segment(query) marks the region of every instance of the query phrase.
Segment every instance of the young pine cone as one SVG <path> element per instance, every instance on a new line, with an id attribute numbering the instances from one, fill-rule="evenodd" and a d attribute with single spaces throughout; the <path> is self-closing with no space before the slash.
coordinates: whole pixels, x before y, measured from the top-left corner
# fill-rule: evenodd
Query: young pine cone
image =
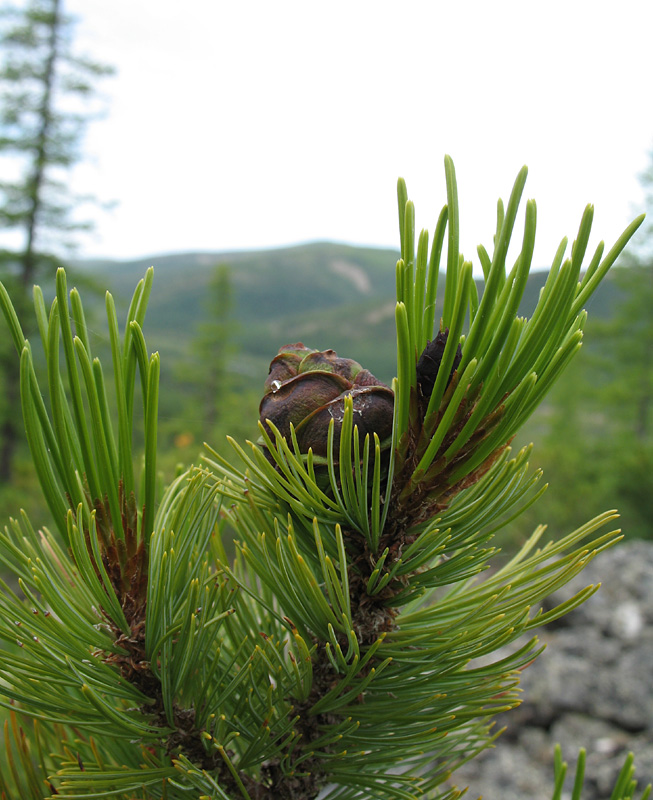
<path id="1" fill-rule="evenodd" d="M 314 455 L 327 457 L 329 421 L 334 420 L 334 455 L 337 460 L 346 397 L 351 396 L 353 404 L 353 423 L 357 426 L 361 450 L 366 435 L 376 433 L 382 443 L 391 437 L 392 431 L 394 396 L 392 391 L 354 360 L 338 357 L 334 350 L 318 351 L 306 347 L 301 343 L 284 345 L 272 361 L 259 411 L 261 422 L 271 421 L 285 438 L 290 442 L 290 423 L 294 427 L 300 450 L 304 454 L 311 448 Z"/>

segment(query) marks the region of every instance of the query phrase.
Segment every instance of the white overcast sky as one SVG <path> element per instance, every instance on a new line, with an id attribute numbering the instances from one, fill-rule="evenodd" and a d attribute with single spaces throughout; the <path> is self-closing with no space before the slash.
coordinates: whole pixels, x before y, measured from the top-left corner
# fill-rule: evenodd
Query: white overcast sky
<path id="1" fill-rule="evenodd" d="M 82 242 L 80 255 L 128 258 L 183 251 L 247 249 L 322 240 L 397 247 L 396 178 L 402 175 L 417 206 L 417 226 L 432 229 L 445 198 L 443 155 L 453 156 L 459 181 L 462 250 L 476 262 L 476 244 L 491 245 L 497 196 L 506 198 L 522 164 L 530 166 L 525 196 L 538 202 L 537 265 L 548 264 L 562 235 L 574 236 L 585 204 L 595 203 L 595 236 L 610 244 L 642 206 L 637 175 L 646 167 L 653 140 L 653 2 L 649 0 L 546 0 L 447 0 L 330 0 L 262 0 L 65 0 L 65 8 L 78 16 L 76 48 L 116 66 L 117 76 L 103 83 L 109 113 L 88 129 L 85 165 L 76 171 L 75 187 L 119 203 L 111 213 L 98 213 L 96 235 Z"/>

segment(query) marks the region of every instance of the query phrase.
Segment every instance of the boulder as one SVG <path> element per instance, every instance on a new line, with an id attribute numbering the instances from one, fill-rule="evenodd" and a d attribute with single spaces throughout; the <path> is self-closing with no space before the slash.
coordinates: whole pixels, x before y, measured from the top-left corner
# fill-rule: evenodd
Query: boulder
<path id="1" fill-rule="evenodd" d="M 590 583 L 602 583 L 601 588 L 579 608 L 536 633 L 548 649 L 522 673 L 523 702 L 519 708 L 497 717 L 497 727 L 508 727 L 496 744 L 456 772 L 453 782 L 460 787 L 469 786 L 468 798 L 483 796 L 484 800 L 551 800 L 553 789 L 553 751 L 558 742 L 569 767 L 565 798 L 569 798 L 577 755 L 581 746 L 587 749 L 586 779 L 583 800 L 608 800 L 618 774 L 629 750 L 635 754 L 636 775 L 640 789 L 653 780 L 653 542 L 634 541 L 623 543 L 597 556 L 574 581 L 548 599 L 545 608 L 556 606 Z"/>

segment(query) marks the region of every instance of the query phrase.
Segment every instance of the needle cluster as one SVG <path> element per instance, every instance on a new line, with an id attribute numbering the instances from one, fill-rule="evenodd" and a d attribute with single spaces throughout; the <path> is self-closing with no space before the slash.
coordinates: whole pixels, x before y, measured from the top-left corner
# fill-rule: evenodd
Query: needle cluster
<path id="1" fill-rule="evenodd" d="M 176 798 L 336 800 L 460 797 L 450 780 L 457 767 L 493 743 L 492 717 L 519 704 L 519 675 L 542 650 L 531 630 L 557 618 L 586 599 L 598 587 L 590 585 L 561 606 L 542 613 L 541 602 L 619 538 L 611 511 L 541 546 L 542 526 L 510 561 L 497 568 L 493 536 L 541 494 L 540 473 L 529 470 L 530 447 L 513 453 L 509 443 L 581 345 L 585 303 L 642 221 L 636 219 L 607 254 L 601 244 L 583 269 L 593 210 L 587 208 L 569 255 L 563 239 L 532 318 L 517 316 L 530 268 L 535 234 L 535 203 L 527 202 L 522 246 L 512 267 L 505 263 L 527 172 L 520 172 L 505 210 L 499 202 L 493 253 L 478 248 L 486 284 L 480 297 L 468 262 L 461 256 L 454 164 L 446 158 L 447 198 L 430 247 L 424 230 L 415 248 L 414 210 L 399 182 L 401 257 L 397 264 L 397 376 L 391 388 L 360 380 L 361 364 L 299 345 L 273 364 L 258 443 L 233 444 L 233 459 L 224 459 L 208 446 L 201 464 L 182 472 L 161 491 L 156 468 L 159 356 L 148 352 L 142 330 L 153 271 L 138 284 L 121 334 L 111 294 L 106 297 L 111 371 L 93 354 L 80 298 L 60 269 L 50 309 L 35 289 L 36 316 L 48 371 L 40 384 L 32 352 L 4 287 L 0 299 L 21 363 L 22 408 L 29 446 L 55 526 L 36 530 L 24 513 L 11 520 L 0 537 L 0 559 L 20 588 L 0 584 L 1 702 L 10 710 L 5 737 L 7 768 L 0 769 L 0 791 L 5 798 Z M 632 759 L 618 778 L 615 800 L 633 797 Z M 554 796 L 561 797 L 565 766 L 557 757 Z M 447 241 L 444 301 L 440 303 L 440 260 Z M 572 797 L 579 799 L 583 775 L 579 765 Z M 142 448 L 133 434 L 142 427 Z"/>

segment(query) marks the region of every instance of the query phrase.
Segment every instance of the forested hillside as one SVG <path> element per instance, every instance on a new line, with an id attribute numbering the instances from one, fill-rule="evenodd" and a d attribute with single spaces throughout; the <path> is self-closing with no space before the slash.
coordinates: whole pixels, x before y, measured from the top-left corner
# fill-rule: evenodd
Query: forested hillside
<path id="1" fill-rule="evenodd" d="M 301 340 L 319 349 L 331 347 L 363 362 L 368 369 L 389 382 L 395 370 L 394 336 L 395 268 L 398 252 L 391 250 L 354 247 L 330 243 L 316 243 L 268 251 L 225 253 L 195 253 L 159 256 L 132 262 L 96 261 L 77 265 L 83 274 L 110 291 L 126 307 L 135 283 L 152 264 L 155 270 L 155 282 L 147 317 L 148 336 L 164 354 L 164 360 L 184 354 L 201 326 L 214 317 L 220 301 L 211 298 L 210 285 L 218 267 L 226 266 L 233 296 L 230 312 L 233 323 L 232 344 L 238 352 L 236 371 L 260 376 L 279 346 L 289 341 Z M 605 318 L 615 304 L 618 292 L 612 282 L 606 281 L 592 298 L 590 309 L 592 317 Z M 521 314 L 530 315 L 546 277 L 546 272 L 536 271 L 530 276 L 520 309 Z M 441 286 L 438 302 L 442 302 L 443 290 Z"/>
<path id="2" fill-rule="evenodd" d="M 319 349 L 331 348 L 360 362 L 384 382 L 391 382 L 395 368 L 394 300 L 396 251 L 353 247 L 329 243 L 318 243 L 268 251 L 166 255 L 133 262 L 85 262 L 74 265 L 80 283 L 97 287 L 95 294 L 83 290 L 90 323 L 100 342 L 105 335 L 104 289 L 112 291 L 123 318 L 135 284 L 151 264 L 156 274 L 144 330 L 149 348 L 159 350 L 162 359 L 161 428 L 162 467 L 168 478 L 177 463 L 196 459 L 204 440 L 226 453 L 226 434 L 241 440 L 257 436 L 258 405 L 269 362 L 282 344 L 298 341 Z M 619 507 L 627 536 L 652 537 L 653 462 L 650 425 L 651 343 L 651 270 L 636 267 L 615 269 L 590 301 L 586 345 L 515 445 L 535 442 L 531 464 L 544 467 L 546 480 L 555 487 L 511 527 L 511 536 L 525 536 L 537 522 L 548 521 L 555 535 L 607 508 Z M 530 276 L 519 313 L 530 315 L 547 274 L 542 270 Z M 21 492 L 30 500 L 29 466 L 17 475 Z M 5 492 L 2 496 L 7 512 L 16 513 Z M 442 303 L 443 286 L 437 300 Z"/>

